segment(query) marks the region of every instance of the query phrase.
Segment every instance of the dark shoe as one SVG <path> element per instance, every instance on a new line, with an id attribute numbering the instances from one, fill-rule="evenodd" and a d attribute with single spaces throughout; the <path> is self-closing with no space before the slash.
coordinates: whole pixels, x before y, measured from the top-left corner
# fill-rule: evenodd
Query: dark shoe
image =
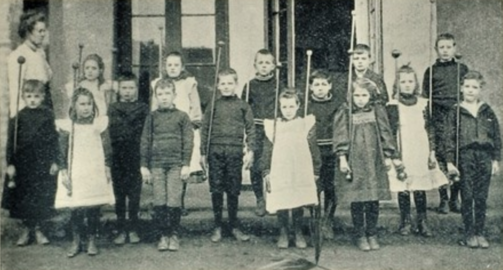
<path id="1" fill-rule="evenodd" d="M 370 249 L 369 241 L 368 243 L 367 237 L 361 237 L 357 239 L 357 245 L 360 250 L 365 251 L 370 251 L 371 247 Z"/>
<path id="2" fill-rule="evenodd" d="M 215 243 L 220 242 L 222 237 L 221 234 L 221 228 L 219 227 L 217 228 L 215 228 L 212 234 L 210 240 L 211 238 L 211 241 Z"/>
<path id="3" fill-rule="evenodd" d="M 70 248 L 67 253 L 67 257 L 71 258 L 76 256 L 80 251 L 80 235 L 77 233 L 73 233 L 73 239 L 72 244 Z"/>
<path id="4" fill-rule="evenodd" d="M 461 211 L 461 209 L 460 204 L 458 200 L 454 200 L 456 201 L 449 201 L 449 209 L 451 212 L 460 213 Z"/>
<path id="5" fill-rule="evenodd" d="M 281 228 L 280 231 L 280 235 L 278 239 L 277 246 L 277 247 L 281 249 L 285 249 L 288 248 L 289 244 L 288 235 L 287 231 L 285 228 Z"/>
<path id="6" fill-rule="evenodd" d="M 476 236 L 477 241 L 480 248 L 486 249 L 490 246 L 488 241 L 487 240 L 484 236 Z"/>
<path id="7" fill-rule="evenodd" d="M 29 241 L 30 231 L 27 227 L 24 227 L 22 230 L 20 237 L 16 243 L 17 246 L 23 246 L 27 245 Z"/>
<path id="8" fill-rule="evenodd" d="M 334 236 L 334 232 L 330 222 L 323 224 L 321 230 L 322 228 L 322 234 L 324 238 L 325 239 L 329 240 L 333 240 L 335 238 Z"/>
<path id="9" fill-rule="evenodd" d="M 380 248 L 380 246 L 377 240 L 377 237 L 375 236 L 372 236 L 368 237 L 368 243 L 371 250 L 379 250 Z"/>
<path id="10" fill-rule="evenodd" d="M 304 249 L 307 248 L 307 244 L 303 234 L 302 231 L 299 230 L 295 232 L 295 243 L 296 247 L 300 249 Z"/>
<path id="11" fill-rule="evenodd" d="M 446 200 L 442 200 L 440 203 L 440 204 L 437 209 L 437 212 L 441 214 L 448 214 L 449 212 L 449 208 L 448 201 Z"/>
<path id="12" fill-rule="evenodd" d="M 126 234 L 123 232 L 119 234 L 114 240 L 114 244 L 117 245 L 124 245 L 126 242 Z"/>
<path id="13" fill-rule="evenodd" d="M 433 235 L 427 224 L 426 220 L 424 220 L 418 223 L 418 234 L 419 234 L 424 237 L 432 237 Z"/>
<path id="14" fill-rule="evenodd" d="M 246 234 L 245 234 L 240 230 L 238 228 L 234 228 L 232 231 L 232 235 L 238 240 L 244 242 L 250 240 L 250 236 Z"/>
<path id="15" fill-rule="evenodd" d="M 180 243 L 179 245 L 179 240 L 177 236 L 178 235 L 174 235 L 170 237 L 169 240 L 168 250 L 171 251 L 178 251 L 179 249 Z"/>
<path id="16" fill-rule="evenodd" d="M 94 235 L 90 235 L 92 236 L 89 236 L 88 241 L 87 253 L 89 256 L 93 256 L 98 254 L 98 249 L 96 245 L 96 237 Z"/>
<path id="17" fill-rule="evenodd" d="M 38 244 L 42 245 L 46 245 L 50 243 L 50 242 L 46 236 L 37 228 L 35 231 L 35 237 Z"/>
<path id="18" fill-rule="evenodd" d="M 475 236 L 471 236 L 466 239 L 466 245 L 471 248 L 478 248 L 479 246 L 479 244 L 477 238 Z"/>
<path id="19" fill-rule="evenodd" d="M 168 250 L 169 246 L 168 242 L 168 238 L 165 236 L 161 236 L 160 240 L 157 246 L 158 251 L 164 251 Z"/>
<path id="20" fill-rule="evenodd" d="M 402 217 L 400 225 L 398 229 L 398 233 L 403 236 L 405 236 L 409 235 L 412 230 L 411 220 L 410 216 Z"/>
<path id="21" fill-rule="evenodd" d="M 129 243 L 134 244 L 136 244 L 140 242 L 140 239 L 137 233 L 133 231 L 134 232 L 129 232 Z"/>
<path id="22" fill-rule="evenodd" d="M 262 198 L 258 199 L 257 200 L 257 207 L 255 211 L 255 213 L 257 216 L 261 217 L 265 216 L 266 212 L 265 205 L 265 200 Z"/>

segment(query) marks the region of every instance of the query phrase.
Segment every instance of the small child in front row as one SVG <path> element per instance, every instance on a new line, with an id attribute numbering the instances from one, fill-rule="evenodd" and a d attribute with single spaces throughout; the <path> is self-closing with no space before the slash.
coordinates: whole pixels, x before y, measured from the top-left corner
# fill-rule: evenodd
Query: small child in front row
<path id="1" fill-rule="evenodd" d="M 5 182 L 2 200 L 2 207 L 9 210 L 10 218 L 18 218 L 22 220 L 22 233 L 16 245 L 21 246 L 28 245 L 30 238 L 30 234 L 34 232 L 38 244 L 49 244 L 49 239 L 41 232 L 41 226 L 46 219 L 50 218 L 53 211 L 54 199 L 56 192 L 56 174 L 58 170 L 57 162 L 59 155 L 58 135 L 55 129 L 53 111 L 42 105 L 45 95 L 45 85 L 39 80 L 28 80 L 23 84 L 22 97 L 26 106 L 9 122 L 9 133 L 7 147 L 7 173 L 9 180 Z M 17 135 L 14 130 L 17 117 Z"/>
<path id="2" fill-rule="evenodd" d="M 183 184 L 190 176 L 190 164 L 193 146 L 193 133 L 192 124 L 187 113 L 178 110 L 173 103 L 176 96 L 176 90 L 173 81 L 169 79 L 162 79 L 155 83 L 154 93 L 159 107 L 146 118 L 141 139 L 141 173 L 145 184 L 153 184 L 154 203 L 154 215 L 153 219 L 154 225 L 160 234 L 160 240 L 157 247 L 159 251 L 177 251 L 179 247 L 179 241 L 178 237 L 181 218 L 181 199 Z"/>
<path id="3" fill-rule="evenodd" d="M 311 74 L 310 81 L 310 88 L 311 94 L 308 100 L 308 114 L 314 114 L 316 121 L 316 127 L 317 143 L 321 156 L 320 182 L 325 196 L 324 207 L 327 222 L 322 225 L 322 231 L 325 238 L 333 240 L 334 236 L 332 225 L 337 203 L 337 199 L 335 193 L 334 180 L 337 161 L 335 154 L 333 152 L 333 118 L 337 110 L 345 100 L 337 99 L 331 92 L 333 79 L 326 70 L 316 70 Z"/>
<path id="4" fill-rule="evenodd" d="M 334 151 L 339 159 L 340 172 L 347 176 L 336 177 L 335 185 L 339 203 L 346 202 L 351 203 L 351 212 L 355 233 L 357 246 L 363 251 L 376 250 L 380 248 L 377 238 L 377 227 L 379 212 L 379 200 L 390 200 L 391 196 L 389 187 L 387 171 L 393 161 L 394 166 L 403 169 L 403 165 L 399 159 L 397 149 L 384 107 L 377 101 L 376 85 L 368 79 L 357 79 L 352 86 L 352 115 L 349 109 L 351 105 L 345 104 L 337 111 L 334 120 Z"/>
<path id="5" fill-rule="evenodd" d="M 501 137 L 499 124 L 495 113 L 488 104 L 480 100 L 480 94 L 485 84 L 483 76 L 478 71 L 470 71 L 463 77 L 461 89 L 463 98 L 462 102 L 449 112 L 446 124 L 447 134 L 446 157 L 449 174 L 455 174 L 460 176 L 461 199 L 461 209 L 462 217 L 465 228 L 465 239 L 460 243 L 471 248 L 489 248 L 489 243 L 483 235 L 486 215 L 487 200 L 491 177 L 499 172 L 499 162 L 501 158 Z M 456 158 L 459 163 L 455 164 Z"/>
<path id="6" fill-rule="evenodd" d="M 227 193 L 227 207 L 230 226 L 232 235 L 239 241 L 247 241 L 251 238 L 240 230 L 237 216 L 238 212 L 238 203 L 242 182 L 242 167 L 249 168 L 253 160 L 253 152 L 255 148 L 255 130 L 251 108 L 246 102 L 238 98 L 235 93 L 238 81 L 237 72 L 232 69 L 219 71 L 217 86 L 222 96 L 205 111 L 201 131 L 201 163 L 203 167 L 209 169 L 209 181 L 212 204 L 215 221 L 215 227 L 211 237 L 212 243 L 221 241 L 223 201 L 223 193 Z M 243 164 L 243 150 L 245 133 L 247 146 L 251 153 L 251 157 L 248 161 L 248 164 Z"/>
<path id="7" fill-rule="evenodd" d="M 264 143 L 262 166 L 267 192 L 266 208 L 269 213 L 277 213 L 280 230 L 280 236 L 277 243 L 278 248 L 283 249 L 288 248 L 289 242 L 288 236 L 289 218 L 289 210 L 292 214 L 296 248 L 306 248 L 307 244 L 302 232 L 303 207 L 318 204 L 317 189 L 317 183 L 320 173 L 321 163 L 320 152 L 316 142 L 316 121 L 314 115 L 309 115 L 304 118 L 297 116 L 300 105 L 300 101 L 294 89 L 283 92 L 279 98 L 280 109 L 282 117 L 275 120 L 264 120 L 264 126 L 267 139 Z"/>
<path id="8" fill-rule="evenodd" d="M 91 256 L 99 253 L 96 244 L 96 235 L 98 231 L 100 220 L 100 206 L 108 204 L 112 206 L 115 202 L 111 180 L 111 150 L 108 132 L 108 117 L 99 117 L 93 94 L 85 88 L 77 88 L 73 93 L 69 115 L 69 119 L 56 120 L 56 126 L 60 133 L 60 146 L 61 152 L 60 169 L 55 204 L 55 208 L 71 208 L 71 223 L 73 238 L 72 244 L 67 254 L 69 258 L 76 256 L 81 251 L 81 238 L 87 235 L 87 254 Z M 87 217 L 87 230 L 84 221 Z"/>
<path id="9" fill-rule="evenodd" d="M 411 210 L 411 195 L 413 194 L 417 215 L 417 233 L 426 237 L 431 237 L 432 233 L 427 223 L 427 204 L 426 191 L 436 189 L 441 186 L 448 184 L 447 178 L 436 163 L 434 127 L 428 115 L 428 100 L 421 97 L 419 85 L 415 71 L 410 66 L 402 66 L 397 72 L 397 76 L 393 90 L 393 100 L 388 103 L 387 107 L 391 128 L 396 136 L 404 164 L 407 168 L 407 181 L 402 181 L 390 172 L 390 188 L 392 192 L 398 192 L 398 200 L 401 221 L 398 232 L 402 235 L 407 235 L 412 231 Z"/>
<path id="10" fill-rule="evenodd" d="M 116 202 L 115 207 L 117 218 L 117 226 L 118 236 L 114 240 L 115 245 L 121 245 L 125 243 L 127 237 L 130 243 L 137 243 L 141 240 L 138 236 L 138 214 L 140 206 L 140 199 L 142 183 L 142 179 L 140 171 L 140 147 L 141 135 L 145 119 L 149 112 L 148 105 L 138 101 L 138 89 L 136 76 L 130 72 L 125 72 L 120 75 L 118 79 L 118 85 L 119 89 L 118 102 L 111 104 L 108 110 L 108 114 L 110 121 L 109 127 L 111 143 L 113 155 L 112 178 Z M 128 203 L 129 226 L 126 226 L 126 198 Z"/>

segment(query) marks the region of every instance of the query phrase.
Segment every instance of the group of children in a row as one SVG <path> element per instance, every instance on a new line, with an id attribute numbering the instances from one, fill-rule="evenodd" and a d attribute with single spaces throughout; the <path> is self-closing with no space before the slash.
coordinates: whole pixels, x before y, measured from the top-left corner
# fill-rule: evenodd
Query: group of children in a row
<path id="1" fill-rule="evenodd" d="M 304 206 L 317 205 L 320 190 L 325 193 L 324 209 L 329 221 L 324 227 L 325 238 L 333 238 L 331 223 L 337 205 L 350 205 L 357 245 L 363 251 L 379 249 L 377 230 L 380 200 L 391 200 L 391 191 L 398 192 L 401 223 L 398 231 L 404 235 L 411 233 L 410 194 L 414 195 L 417 213 L 417 232 L 425 237 L 433 235 L 426 222 L 426 191 L 448 184 L 447 175 L 458 175 L 462 199 L 461 208 L 466 234 L 464 242 L 467 246 L 488 248 L 489 244 L 483 235 L 486 202 L 491 174 L 497 173 L 501 144 L 498 122 L 492 109 L 478 98 L 485 81 L 481 74 L 455 61 L 455 41 L 451 34 L 443 34 L 435 41 L 439 58 L 432 68 L 432 103 L 428 104 L 430 70 L 426 70 L 422 95 L 416 73 L 409 65 L 398 69 L 391 102 L 382 79 L 369 69 L 370 49 L 365 45 L 356 45 L 353 54 L 354 71 L 352 81 L 334 80 L 327 71 L 317 70 L 310 75 L 310 96 L 303 102 L 295 89 L 287 89 L 276 97 L 275 58 L 268 50 L 259 50 L 255 58 L 256 77 L 245 85 L 241 99 L 236 96 L 238 77 L 233 69 L 219 71 L 217 87 L 221 95 L 205 112 L 201 112 L 196 80 L 185 71 L 180 53 L 171 53 L 166 58 L 164 76 L 152 83 L 152 103 L 150 107 L 137 101 L 138 83 L 133 73 L 125 73 L 120 76 L 117 102 L 109 104 L 105 118 L 99 101 L 105 99 L 98 78 L 102 78 L 103 67 L 99 60 L 87 59 L 83 62 L 85 78 L 71 96 L 70 119 L 54 121 L 52 111 L 39 105 L 44 97 L 43 85 L 36 81 L 25 81 L 22 93 L 26 106 L 12 122 L 8 147 L 8 176 L 3 203 L 13 217 L 21 218 L 25 227 L 17 245 L 27 245 L 31 231 L 35 232 L 36 240 L 43 244 L 49 242 L 39 228 L 42 221 L 51 215 L 51 207 L 72 209 L 71 219 L 73 241 L 67 256 L 74 257 L 81 250 L 81 237 L 87 235 L 87 254 L 98 254 L 95 240 L 101 205 L 116 203 L 118 237 L 113 241 L 118 245 L 139 242 L 138 214 L 142 181 L 152 185 L 154 210 L 153 221 L 159 234 L 158 250 L 178 250 L 184 188 L 187 179 L 207 170 L 215 223 L 211 241 L 219 242 L 222 236 L 223 194 L 227 194 L 227 208 L 232 235 L 242 242 L 251 238 L 240 230 L 237 216 L 243 166 L 250 169 L 252 184 L 257 200 L 257 215 L 277 213 L 280 231 L 277 247 L 288 248 L 289 210 L 292 214 L 295 245 L 304 249 L 307 245 L 301 230 Z M 129 220 L 126 224 L 126 197 L 128 202 Z M 88 70 L 87 65 L 97 65 L 97 70 Z M 53 176 L 59 171 L 57 187 Z M 351 83 L 351 94 L 345 89 Z M 87 216 L 87 230 L 83 225 Z"/>

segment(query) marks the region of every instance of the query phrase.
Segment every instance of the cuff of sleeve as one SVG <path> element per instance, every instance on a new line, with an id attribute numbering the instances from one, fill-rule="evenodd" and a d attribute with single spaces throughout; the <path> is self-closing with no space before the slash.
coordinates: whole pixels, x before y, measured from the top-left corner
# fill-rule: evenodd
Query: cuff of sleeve
<path id="1" fill-rule="evenodd" d="M 270 170 L 264 170 L 262 173 L 262 177 L 265 177 L 270 174 Z"/>
<path id="2" fill-rule="evenodd" d="M 450 153 L 448 153 L 446 154 L 446 158 L 445 158 L 447 163 L 453 163 L 455 159 L 454 155 Z"/>
<path id="3" fill-rule="evenodd" d="M 147 162 L 143 160 L 142 159 L 140 163 L 141 167 L 145 167 L 148 168 L 148 162 Z"/>

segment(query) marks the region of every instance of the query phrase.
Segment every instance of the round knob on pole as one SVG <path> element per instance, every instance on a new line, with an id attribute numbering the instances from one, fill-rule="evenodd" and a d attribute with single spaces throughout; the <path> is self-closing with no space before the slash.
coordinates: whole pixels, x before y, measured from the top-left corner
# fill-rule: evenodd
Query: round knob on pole
<path id="1" fill-rule="evenodd" d="M 356 12 L 354 9 L 351 13 L 352 16 L 356 16 Z"/>
<path id="2" fill-rule="evenodd" d="M 85 45 L 81 42 L 82 43 L 78 43 L 80 44 L 78 45 L 81 50 L 84 46 Z"/>
<path id="3" fill-rule="evenodd" d="M 225 44 L 226 43 L 222 41 L 218 41 L 217 44 L 219 47 L 223 47 Z"/>
<path id="4" fill-rule="evenodd" d="M 277 68 L 279 69 L 282 68 L 282 63 L 281 62 L 277 62 L 276 67 Z"/>
<path id="5" fill-rule="evenodd" d="M 311 56 L 313 53 L 313 51 L 311 50 L 307 50 L 306 52 L 307 56 Z"/>
<path id="6" fill-rule="evenodd" d="M 455 56 L 456 59 L 460 60 L 462 58 L 462 54 L 458 53 L 456 53 Z"/>
<path id="7" fill-rule="evenodd" d="M 80 65 L 78 62 L 74 62 L 72 65 L 72 68 L 75 70 L 79 69 Z"/>
<path id="8" fill-rule="evenodd" d="M 19 56 L 17 60 L 18 64 L 24 64 L 26 61 L 25 57 L 21 56 Z"/>
<path id="9" fill-rule="evenodd" d="M 397 58 L 401 56 L 401 52 L 399 50 L 395 49 L 391 52 L 392 57 L 396 59 Z"/>
<path id="10" fill-rule="evenodd" d="M 351 55 L 354 53 L 353 50 L 348 50 L 348 54 Z"/>

